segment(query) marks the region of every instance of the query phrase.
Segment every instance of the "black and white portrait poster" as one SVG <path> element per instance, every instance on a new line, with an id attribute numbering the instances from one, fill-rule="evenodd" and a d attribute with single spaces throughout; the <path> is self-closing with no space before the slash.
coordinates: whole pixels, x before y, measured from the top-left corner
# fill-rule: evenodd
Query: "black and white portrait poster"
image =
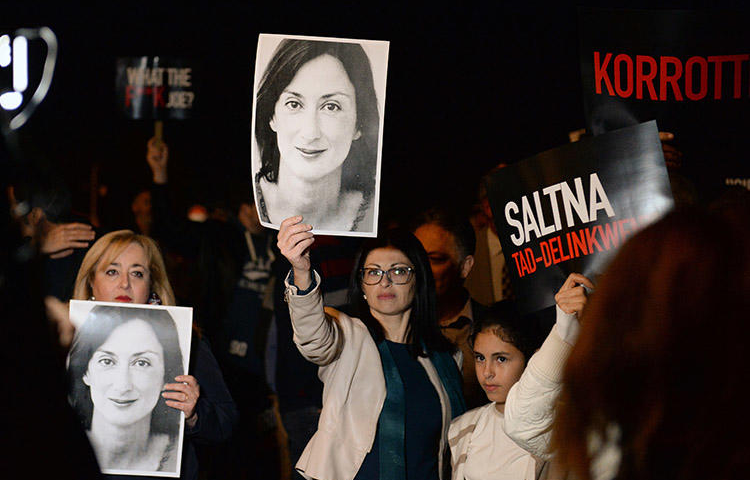
<path id="1" fill-rule="evenodd" d="M 576 272 L 595 280 L 627 238 L 671 209 L 673 202 L 656 123 L 652 121 L 568 144 L 542 153 L 497 171 L 489 179 L 487 191 L 498 234 L 521 310 L 525 313 L 533 313 L 554 305 L 554 295 L 570 273 Z"/>
<path id="2" fill-rule="evenodd" d="M 71 300 L 70 305 L 70 319 L 77 329 L 68 358 L 69 398 L 85 429 L 103 473 L 171 477 L 179 477 L 180 471 L 184 424 L 184 413 L 167 405 L 162 395 L 166 384 L 175 383 L 175 376 L 187 374 L 191 339 L 192 308 Z"/>
<path id="3" fill-rule="evenodd" d="M 252 131 L 252 179 L 256 204 L 261 222 L 264 226 L 278 229 L 283 219 L 300 214 L 316 234 L 373 237 L 377 234 L 381 155 L 389 42 L 333 38 L 259 34 L 256 60 Z"/>
<path id="4" fill-rule="evenodd" d="M 580 57 L 587 128 L 595 135 L 654 119 L 658 122 L 660 131 L 674 133 L 674 139 L 668 143 L 680 151 L 670 168 L 694 184 L 695 189 L 708 200 L 722 193 L 726 186 L 738 185 L 750 189 L 750 164 L 747 155 L 750 150 L 750 138 L 747 134 L 747 118 L 750 105 L 750 15 L 747 11 L 722 11 L 638 10 L 583 8 L 579 10 Z"/>

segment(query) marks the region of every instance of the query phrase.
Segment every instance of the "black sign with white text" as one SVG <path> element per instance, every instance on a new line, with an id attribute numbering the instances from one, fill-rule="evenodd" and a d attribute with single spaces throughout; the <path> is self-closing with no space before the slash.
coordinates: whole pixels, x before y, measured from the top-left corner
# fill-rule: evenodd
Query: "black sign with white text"
<path id="1" fill-rule="evenodd" d="M 617 250 L 628 237 L 672 208 L 673 202 L 656 124 L 652 121 L 565 145 L 503 168 L 491 176 L 487 188 L 496 227 L 521 311 L 529 314 L 554 305 L 554 296 L 570 272 L 579 272 L 593 280 L 602 272 Z"/>
<path id="2" fill-rule="evenodd" d="M 145 57 L 119 58 L 117 62 L 116 91 L 118 108 L 129 118 L 161 120 L 170 119 L 186 119 L 192 117 L 196 98 L 195 89 L 195 73 L 193 64 L 187 60 L 162 57 Z"/>

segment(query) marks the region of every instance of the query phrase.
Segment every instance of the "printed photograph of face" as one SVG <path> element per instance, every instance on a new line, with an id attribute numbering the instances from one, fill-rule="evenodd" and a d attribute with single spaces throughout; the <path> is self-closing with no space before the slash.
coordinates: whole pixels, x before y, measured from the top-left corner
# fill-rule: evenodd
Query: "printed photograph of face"
<path id="1" fill-rule="evenodd" d="M 358 41 L 301 37 L 286 37 L 261 34 L 258 45 L 253 130 L 252 170 L 256 203 L 262 224 L 275 229 L 285 217 L 300 214 L 320 233 L 359 236 L 375 236 L 379 190 L 379 166 L 381 145 L 382 111 L 388 48 L 388 42 Z"/>
<path id="2" fill-rule="evenodd" d="M 78 318 L 79 326 L 68 357 L 69 397 L 72 405 L 87 432 L 103 472 L 169 476 L 177 475 L 182 441 L 182 420 L 179 410 L 168 407 L 161 395 L 165 384 L 173 382 L 175 377 L 185 373 L 186 367 L 176 323 L 166 308 L 175 307 L 148 308 L 73 301 L 78 304 L 94 304 L 84 319 Z M 127 445 L 127 454 L 123 454 L 122 442 Z"/>
<path id="3" fill-rule="evenodd" d="M 83 383 L 89 387 L 95 415 L 100 415 L 102 419 L 114 425 L 130 425 L 151 414 L 158 400 L 162 385 L 169 380 L 164 378 L 165 366 L 164 350 L 153 328 L 143 320 L 135 319 L 116 327 L 102 345 L 94 353 L 89 361 L 87 370 L 83 377 Z"/>

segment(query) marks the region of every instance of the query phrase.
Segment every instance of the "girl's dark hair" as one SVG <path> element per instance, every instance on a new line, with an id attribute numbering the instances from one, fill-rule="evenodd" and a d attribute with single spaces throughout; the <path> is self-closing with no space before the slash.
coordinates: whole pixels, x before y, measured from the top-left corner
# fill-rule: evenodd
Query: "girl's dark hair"
<path id="1" fill-rule="evenodd" d="M 355 261 L 355 267 L 350 278 L 349 303 L 353 309 L 353 314 L 361 319 L 367 326 L 376 342 L 382 341 L 384 337 L 382 326 L 371 314 L 369 306 L 363 297 L 363 292 L 360 273 L 370 252 L 379 248 L 393 248 L 402 252 L 412 263 L 414 267 L 415 292 L 409 321 L 411 326 L 408 337 L 409 349 L 413 355 L 425 356 L 431 351 L 452 351 L 456 348 L 441 334 L 437 321 L 435 290 L 434 281 L 426 252 L 416 237 L 407 230 L 400 228 L 393 228 L 384 232 L 376 238 L 366 240 L 362 245 Z"/>
<path id="2" fill-rule="evenodd" d="M 360 138 L 352 142 L 349 154 L 342 168 L 342 189 L 361 191 L 367 200 L 373 194 L 375 186 L 380 119 L 371 66 L 365 51 L 359 43 L 331 42 L 296 39 L 284 39 L 279 44 L 261 80 L 256 97 L 256 112 L 255 135 L 260 152 L 261 160 L 260 170 L 257 176 L 273 183 L 277 181 L 280 156 L 275 132 L 271 129 L 269 123 L 273 117 L 275 105 L 284 89 L 291 83 L 300 68 L 308 62 L 322 55 L 330 55 L 341 62 L 355 90 L 357 128 L 361 133 Z"/>
<path id="3" fill-rule="evenodd" d="M 172 316 L 165 310 L 97 305 L 90 312 L 87 319 L 78 331 L 70 351 L 68 371 L 69 381 L 69 398 L 74 409 L 78 414 L 85 429 L 90 429 L 94 405 L 91 399 L 90 389 L 82 380 L 87 371 L 89 362 L 96 350 L 105 343 L 113 331 L 118 327 L 136 319 L 145 321 L 150 325 L 163 348 L 165 365 L 164 383 L 173 383 L 176 376 L 184 374 L 183 358 L 179 343 L 178 333 Z M 151 433 L 165 433 L 171 436 L 176 436 L 179 430 L 179 410 L 167 406 L 164 399 L 160 396 L 151 416 Z"/>
<path id="4" fill-rule="evenodd" d="M 530 322 L 522 317 L 514 301 L 506 299 L 498 302 L 476 315 L 473 322 L 472 329 L 469 339 L 470 344 L 473 348 L 476 335 L 488 329 L 502 340 L 515 346 L 524 356 L 526 364 L 538 346 L 534 340 L 533 327 Z"/>

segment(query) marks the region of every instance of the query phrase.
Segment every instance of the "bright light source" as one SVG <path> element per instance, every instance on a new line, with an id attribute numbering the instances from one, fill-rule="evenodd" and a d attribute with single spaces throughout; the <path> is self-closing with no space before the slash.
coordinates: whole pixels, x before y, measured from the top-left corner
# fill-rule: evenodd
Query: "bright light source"
<path id="1" fill-rule="evenodd" d="M 0 38 L 0 67 L 6 67 L 10 64 L 11 60 L 11 56 L 10 39 L 9 35 L 2 35 Z"/>
<path id="2" fill-rule="evenodd" d="M 15 91 L 20 92 L 25 91 L 28 86 L 28 42 L 25 36 L 18 36 L 13 41 L 13 86 Z"/>
<path id="3" fill-rule="evenodd" d="M 39 28 L 23 28 L 15 30 L 12 45 L 12 49 L 9 53 L 10 61 L 13 65 L 13 92 L 8 92 L 0 95 L 0 107 L 7 110 L 19 109 L 18 113 L 10 119 L 8 125 L 11 130 L 15 130 L 24 125 L 39 104 L 45 97 L 49 89 L 52 79 L 57 56 L 57 39 L 53 32 L 47 27 Z M 28 42 L 38 40 L 42 40 L 48 48 L 42 71 L 42 77 L 37 87 L 24 96 L 21 92 L 26 91 L 29 86 L 29 61 Z M 20 104 L 24 104 L 23 108 L 19 110 Z M 32 59 L 32 63 L 36 63 L 36 59 Z"/>
<path id="4" fill-rule="evenodd" d="M 18 92 L 6 92 L 0 96 L 0 107 L 6 110 L 14 110 L 18 108 L 21 104 L 23 100 L 22 94 Z"/>

